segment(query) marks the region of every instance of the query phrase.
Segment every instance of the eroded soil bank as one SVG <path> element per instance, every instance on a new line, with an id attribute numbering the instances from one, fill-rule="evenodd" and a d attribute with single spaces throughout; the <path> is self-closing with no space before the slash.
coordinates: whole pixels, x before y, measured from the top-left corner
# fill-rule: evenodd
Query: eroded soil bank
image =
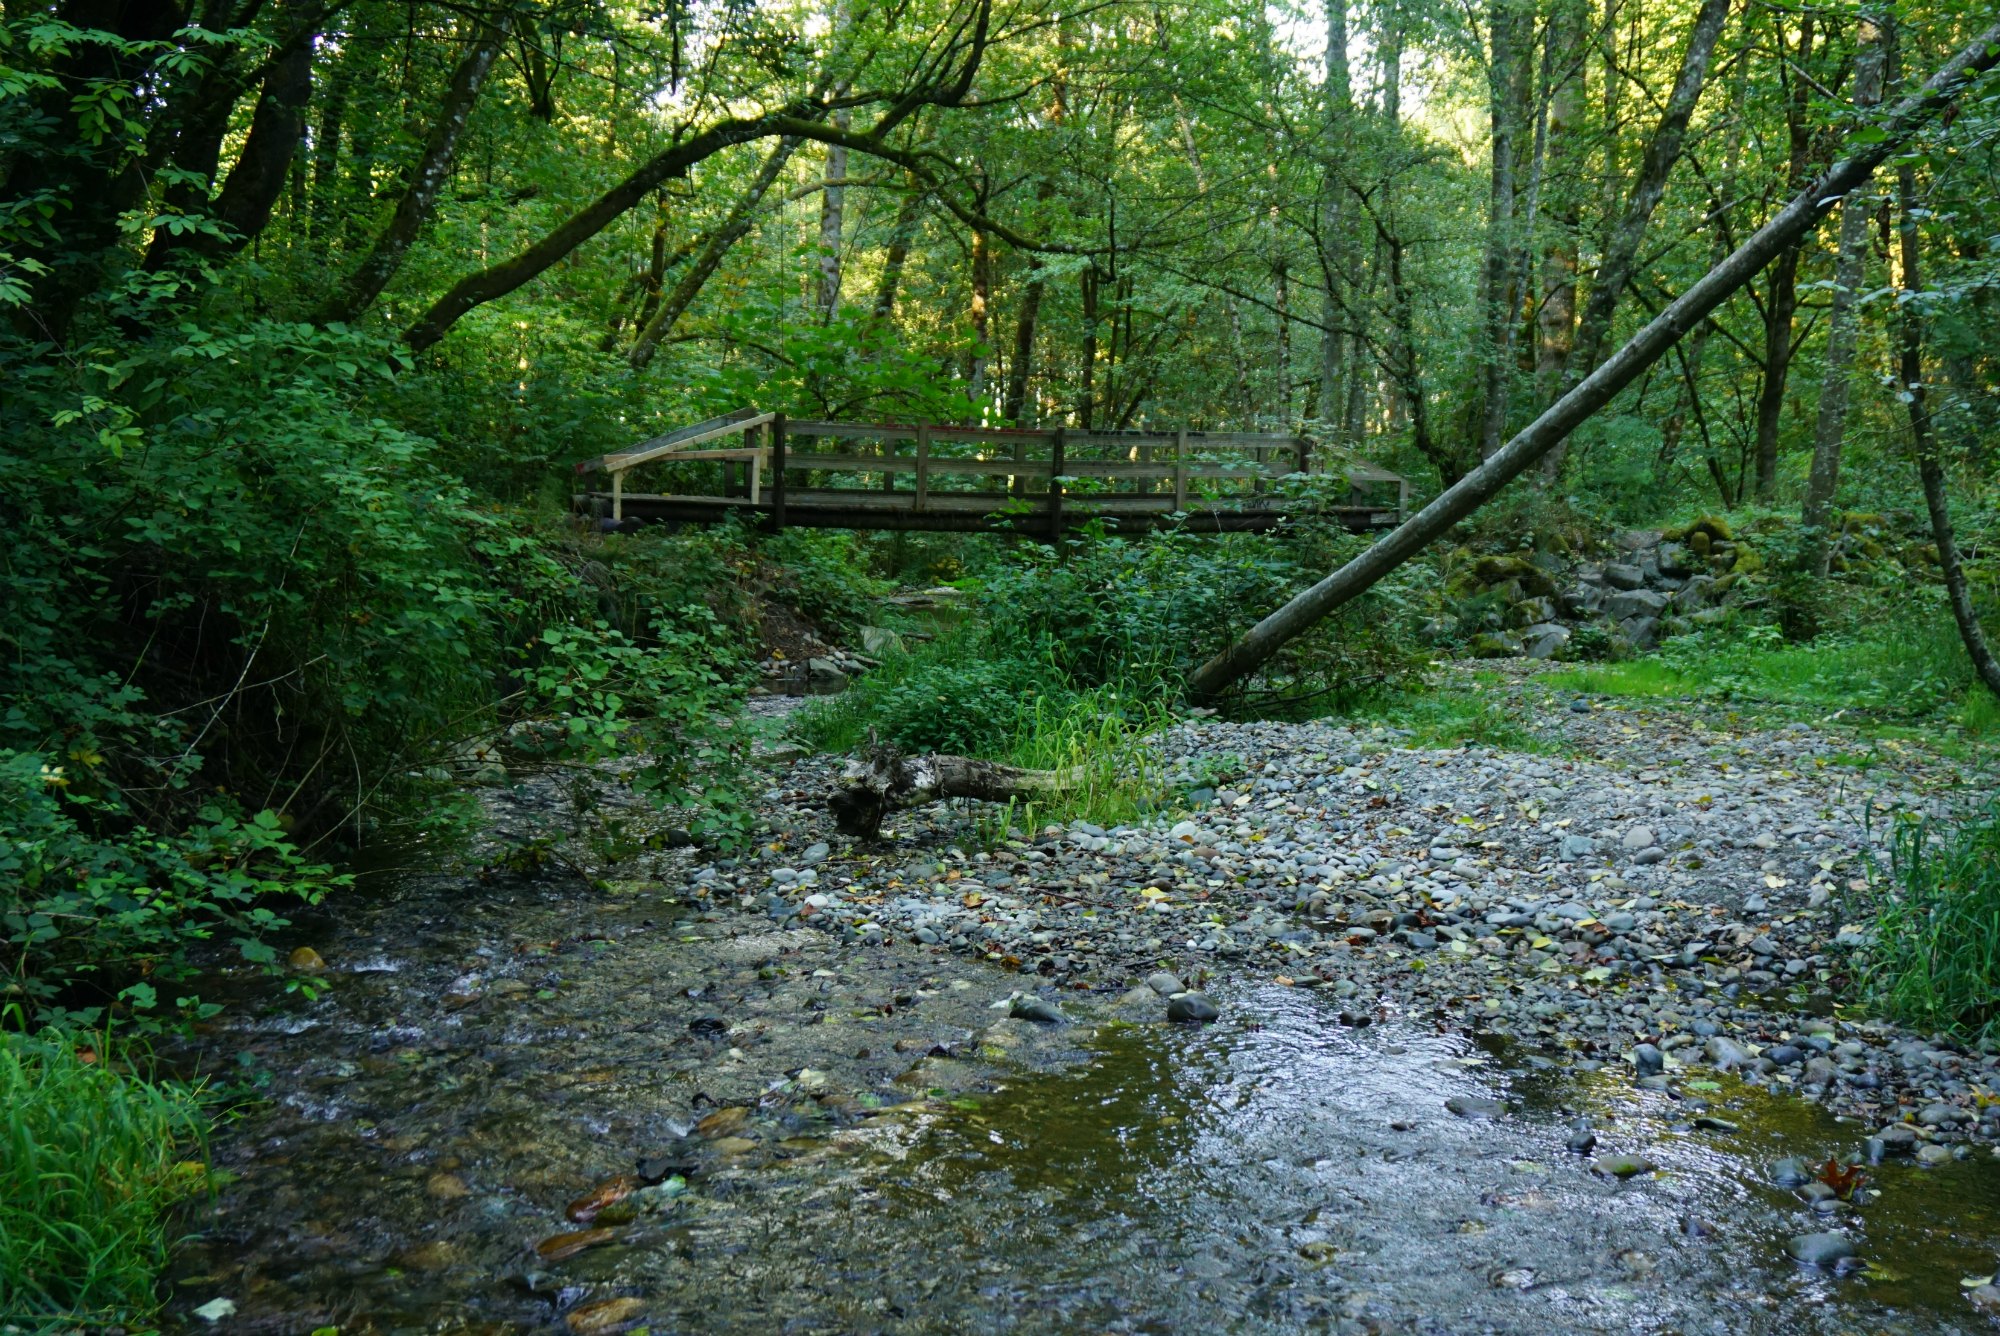
<path id="1" fill-rule="evenodd" d="M 249 980 L 204 1057 L 213 1066 L 249 1052 L 271 1096 L 219 1135 L 216 1160 L 234 1176 L 181 1259 L 176 1312 L 228 1298 L 227 1331 L 575 1331 L 1980 1331 L 2000 1244 L 1995 1058 L 1900 1032 L 1845 1007 L 1863 862 L 1890 811 L 1946 801 L 1973 776 L 1917 749 L 1867 770 L 1839 731 L 1761 728 L 1682 704 L 1632 710 L 1487 678 L 1536 739 L 1529 750 L 1412 750 L 1392 731 L 1324 725 L 1189 725 L 1161 741 L 1159 768 L 1174 801 L 1149 823 L 1111 830 L 1067 826 L 1009 843 L 973 812 L 929 808 L 898 819 L 887 846 L 854 850 L 829 837 L 818 808 L 828 762 L 808 759 L 777 775 L 757 855 L 721 865 L 681 852 L 648 857 L 608 895 L 561 878 L 422 872 L 300 929 L 329 963 L 327 995 L 310 1003 Z M 560 803 L 532 783 L 492 797 L 496 831 L 514 836 L 562 818 Z M 1827 1158 L 1879 1161 L 1849 1201 L 1814 1183 Z M 1177 983 L 1201 989 L 1221 1013 L 1206 1027 L 1165 1020 Z M 1817 1235 L 1822 1258 L 1851 1249 L 1863 1265 L 1800 1266 L 1787 1250 Z"/>

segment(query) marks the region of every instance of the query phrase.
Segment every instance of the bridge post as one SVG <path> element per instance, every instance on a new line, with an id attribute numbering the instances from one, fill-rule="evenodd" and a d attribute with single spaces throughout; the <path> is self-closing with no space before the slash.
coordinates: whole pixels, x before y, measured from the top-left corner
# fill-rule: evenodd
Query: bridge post
<path id="1" fill-rule="evenodd" d="M 786 417 L 779 412 L 767 426 L 769 435 L 772 471 L 771 482 L 772 504 L 772 522 L 774 531 L 784 530 L 786 520 Z"/>
<path id="2" fill-rule="evenodd" d="M 1296 458 L 1297 472 L 1302 475 L 1308 474 L 1310 457 L 1310 439 L 1302 433 L 1296 437 Z"/>
<path id="3" fill-rule="evenodd" d="M 1175 444 L 1173 484 L 1174 490 L 1174 508 L 1177 513 L 1186 511 L 1188 497 L 1186 452 L 1188 431 L 1183 427 L 1175 431 Z"/>
<path id="4" fill-rule="evenodd" d="M 920 423 L 916 430 L 916 460 L 914 510 L 918 512 L 924 511 L 928 508 L 931 431 L 930 424 Z"/>
<path id="5" fill-rule="evenodd" d="M 1062 522 L 1063 491 L 1061 479 L 1065 464 L 1065 428 L 1059 425 L 1054 430 L 1052 444 L 1051 470 L 1049 483 L 1048 518 L 1050 541 L 1052 545 L 1059 543 L 1062 535 Z"/>

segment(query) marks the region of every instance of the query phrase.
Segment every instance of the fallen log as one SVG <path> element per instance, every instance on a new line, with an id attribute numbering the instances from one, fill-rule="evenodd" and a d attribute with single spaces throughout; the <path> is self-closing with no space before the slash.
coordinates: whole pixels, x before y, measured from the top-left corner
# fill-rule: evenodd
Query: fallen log
<path id="1" fill-rule="evenodd" d="M 1046 801 L 1081 785 L 1080 770 L 1030 770 L 967 757 L 943 754 L 904 756 L 891 747 L 872 746 L 849 761 L 827 803 L 841 834 L 868 840 L 878 839 L 882 821 L 892 812 L 948 798 L 963 797 L 993 802 Z"/>

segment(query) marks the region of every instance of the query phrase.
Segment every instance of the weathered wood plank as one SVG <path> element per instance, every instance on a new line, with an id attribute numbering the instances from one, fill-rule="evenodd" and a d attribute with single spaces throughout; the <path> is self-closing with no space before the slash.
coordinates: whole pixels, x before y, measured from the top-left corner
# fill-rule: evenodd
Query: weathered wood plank
<path id="1" fill-rule="evenodd" d="M 934 494 L 922 513 L 911 507 L 911 495 L 849 492 L 800 493 L 795 489 L 787 498 L 787 524 L 791 527 L 1005 533 L 1046 537 L 1050 530 L 1046 511 L 1022 512 L 1005 508 L 1006 494 Z M 1241 506 L 1191 509 L 1177 514 L 1166 505 L 1167 496 L 1102 498 L 1090 505 L 1072 497 L 1061 514 L 1065 530 L 1095 518 L 1114 531 L 1129 533 L 1170 526 L 1201 533 L 1267 531 L 1283 525 L 1293 514 L 1280 507 Z M 714 523 L 730 515 L 771 515 L 773 504 L 753 505 L 742 498 L 625 495 L 625 522 Z M 1333 507 L 1315 511 L 1358 531 L 1393 527 L 1395 511 L 1371 507 Z M 572 499 L 579 511 L 601 513 L 608 508 L 608 492 L 579 493 Z"/>
<path id="2" fill-rule="evenodd" d="M 1116 461 L 1073 460 L 1065 457 L 1064 476 L 1073 478 L 1158 480 L 1184 475 L 1190 479 L 1233 481 L 1285 475 L 1261 473 L 1250 463 L 1189 463 L 1182 470 L 1165 463 L 1139 464 Z M 830 472 L 911 473 L 918 471 L 915 456 L 805 454 L 794 451 L 787 454 L 785 466 L 790 471 L 817 469 Z M 926 469 L 930 475 L 1043 478 L 1051 476 L 1052 460 L 1027 460 L 1018 464 L 1008 459 L 981 460 L 946 457 L 928 454 Z"/>
<path id="3" fill-rule="evenodd" d="M 629 450 L 611 453 L 576 465 L 578 472 L 600 469 L 615 471 L 629 468 L 708 440 L 746 430 L 770 421 L 774 415 L 751 409 L 743 409 L 729 415 L 713 419 L 661 436 L 652 438 Z"/>

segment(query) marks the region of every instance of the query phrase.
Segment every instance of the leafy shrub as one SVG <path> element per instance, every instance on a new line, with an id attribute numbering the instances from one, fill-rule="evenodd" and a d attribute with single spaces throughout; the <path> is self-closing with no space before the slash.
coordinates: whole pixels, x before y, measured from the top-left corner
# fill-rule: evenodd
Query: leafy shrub
<path id="1" fill-rule="evenodd" d="M 202 1145 L 207 1125 L 196 1094 L 178 1086 L 156 1084 L 118 1070 L 106 1046 L 82 1047 L 54 1030 L 31 1036 L 0 1030 L 0 1312 L 15 1322 L 59 1321 L 64 1328 L 144 1324 L 158 1309 L 156 1285 L 167 1256 L 166 1217 L 172 1205 L 203 1183 Z"/>
<path id="2" fill-rule="evenodd" d="M 406 361 L 394 346 L 342 331 L 257 322 L 223 330 L 188 326 L 160 339 L 62 363 L 0 344 L 9 450 L 0 456 L 0 525 L 13 539 L 0 554 L 0 842 L 16 866 L 0 883 L 0 965 L 45 1013 L 111 1000 L 143 1008 L 158 991 L 133 986 L 179 968 L 182 943 L 227 934 L 254 960 L 258 933 L 282 922 L 253 899 L 316 892 L 326 872 L 293 846 L 413 813 L 430 823 L 449 813 L 455 760 L 474 742 L 508 732 L 536 737 L 542 760 L 573 764 L 643 746 L 656 760 L 644 779 L 670 801 L 706 804 L 742 751 L 729 727 L 742 646 L 686 583 L 637 590 L 622 608 L 615 575 L 599 580 L 571 533 L 479 502 L 434 460 L 434 445 L 358 408 L 368 393 L 401 377 Z M 605 598 L 634 623 L 623 631 L 603 615 Z"/>
<path id="3" fill-rule="evenodd" d="M 1877 936 L 1870 954 L 1868 978 L 1876 995 L 1894 1016 L 1926 1029 L 1942 1029 L 1970 1039 L 2000 1035 L 2000 801 L 1991 801 L 1956 821 L 1900 820 L 1892 837 L 1891 883 L 1878 885 Z"/>
<path id="4" fill-rule="evenodd" d="M 1170 530 L 1134 541 L 1088 533 L 1057 548 L 1030 548 L 1016 564 L 986 573 L 973 611 L 997 651 L 1047 661 L 1079 687 L 1116 683 L 1128 691 L 1176 700 L 1189 673 L 1292 594 L 1361 550 L 1367 540 L 1329 525 L 1298 525 L 1282 534 L 1211 537 Z M 1411 675 L 1427 657 L 1419 649 L 1424 619 L 1436 608 L 1431 568 L 1413 563 L 1288 647 L 1266 671 L 1262 699 L 1358 690 Z"/>
<path id="5" fill-rule="evenodd" d="M 186 952 L 193 944 L 226 932 L 247 960 L 271 964 L 275 956 L 262 935 L 286 923 L 267 902 L 314 898 L 335 879 L 324 865 L 309 864 L 285 837 L 277 817 L 267 810 L 246 819 L 218 803 L 204 808 L 179 831 L 163 835 L 120 818 L 116 798 L 72 791 L 67 772 L 35 753 L 0 751 L 0 919 L 19 989 L 45 1014 L 87 1024 L 96 1021 L 103 1002 L 116 998 L 147 1012 L 161 1001 L 157 985 L 176 982 L 191 972 Z M 189 995 L 174 999 L 191 1016 L 213 1012 Z M 100 824 L 119 829 L 115 842 L 92 832 Z"/>
<path id="6" fill-rule="evenodd" d="M 963 633 L 885 657 L 883 664 L 840 695 L 811 703 L 794 719 L 794 732 L 811 744 L 829 750 L 847 750 L 859 745 L 872 728 L 879 740 L 907 752 L 940 751 L 993 757 L 1003 754 L 1015 736 L 1023 713 L 1045 696 L 1066 699 L 1074 693 L 1048 665 L 1013 655 L 987 658 L 977 634 Z"/>
<path id="7" fill-rule="evenodd" d="M 759 550 L 775 586 L 772 593 L 836 637 L 847 635 L 870 620 L 874 600 L 888 591 L 889 585 L 868 573 L 869 555 L 856 534 L 827 530 L 788 529 L 766 539 Z"/>

